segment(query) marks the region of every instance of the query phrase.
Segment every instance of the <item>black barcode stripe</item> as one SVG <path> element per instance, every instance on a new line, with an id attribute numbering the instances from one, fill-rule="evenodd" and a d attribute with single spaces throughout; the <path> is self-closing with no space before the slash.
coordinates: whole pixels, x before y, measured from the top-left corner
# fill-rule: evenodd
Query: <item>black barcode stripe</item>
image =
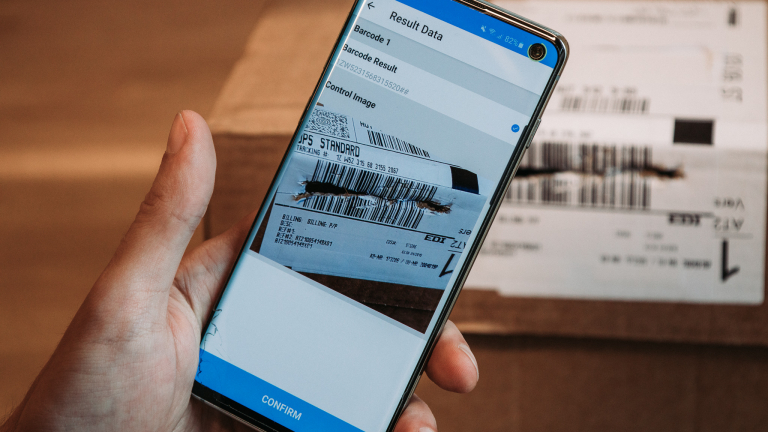
<path id="1" fill-rule="evenodd" d="M 576 145 L 566 142 L 543 141 L 545 142 L 534 142 L 524 156 L 520 164 L 520 168 L 549 169 L 563 171 L 572 171 L 587 174 L 605 174 L 612 171 L 640 171 L 652 166 L 652 148 L 645 146 L 621 146 L 584 143 Z"/>
<path id="2" fill-rule="evenodd" d="M 343 188 L 349 194 L 368 195 L 390 200 L 432 201 L 437 191 L 437 186 L 424 183 L 351 167 L 327 161 L 318 160 L 310 181 Z"/>
<path id="3" fill-rule="evenodd" d="M 621 113 L 624 114 L 644 114 L 649 112 L 650 106 L 650 99 L 646 98 L 622 97 L 574 96 L 564 96 L 562 100 L 561 107 L 562 111 L 577 112 Z"/>
<path id="4" fill-rule="evenodd" d="M 417 229 L 424 215 L 424 209 L 419 207 L 417 202 L 411 201 L 394 201 L 371 197 L 320 195 L 314 195 L 304 199 L 301 205 L 305 208 L 364 220 L 413 229 Z"/>
<path id="5" fill-rule="evenodd" d="M 428 158 L 430 157 L 428 152 L 396 137 L 384 133 L 368 130 L 369 143 L 382 147 Z"/>
<path id="6" fill-rule="evenodd" d="M 644 175 L 644 171 L 652 167 L 652 148 L 645 146 L 622 146 L 585 143 L 577 145 L 565 142 L 537 142 L 532 145 L 521 161 L 519 169 L 538 174 L 514 179 L 506 194 L 505 201 L 521 204 L 549 204 L 648 210 L 651 206 L 651 185 L 652 179 Z M 579 178 L 564 178 L 562 174 L 575 173 Z"/>

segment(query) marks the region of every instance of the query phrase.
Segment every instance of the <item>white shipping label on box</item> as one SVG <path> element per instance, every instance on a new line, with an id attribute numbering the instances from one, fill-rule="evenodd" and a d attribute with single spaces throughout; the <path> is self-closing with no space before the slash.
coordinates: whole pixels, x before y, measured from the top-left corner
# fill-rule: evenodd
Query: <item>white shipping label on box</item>
<path id="1" fill-rule="evenodd" d="M 610 2 L 548 1 L 540 2 L 499 2 L 500 6 L 544 24 L 562 33 L 570 43 L 571 55 L 536 136 L 519 169 L 466 284 L 468 288 L 494 289 L 505 295 L 598 299 L 710 303 L 761 304 L 764 293 L 767 131 L 766 120 L 766 5 L 762 2 Z"/>
<path id="2" fill-rule="evenodd" d="M 457 237 L 465 228 L 474 226 L 487 203 L 488 180 L 462 168 L 436 160 L 428 151 L 381 131 L 363 127 L 349 116 L 315 107 L 301 136 L 302 144 L 297 145 L 289 165 L 279 184 L 262 239 L 256 238 L 251 249 L 298 272 L 444 290 L 466 246 L 466 239 Z"/>

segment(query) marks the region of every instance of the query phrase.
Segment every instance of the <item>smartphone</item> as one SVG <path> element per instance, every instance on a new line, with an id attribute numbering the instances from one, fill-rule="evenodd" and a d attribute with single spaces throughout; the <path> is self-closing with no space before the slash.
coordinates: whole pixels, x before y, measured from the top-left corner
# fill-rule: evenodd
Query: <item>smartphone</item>
<path id="1" fill-rule="evenodd" d="M 539 124 L 541 116 L 569 55 L 567 41 L 558 33 L 488 3 L 474 0 L 356 0 L 203 335 L 193 395 L 219 410 L 264 432 L 335 431 L 380 432 L 393 430 L 416 385 L 516 169 Z"/>

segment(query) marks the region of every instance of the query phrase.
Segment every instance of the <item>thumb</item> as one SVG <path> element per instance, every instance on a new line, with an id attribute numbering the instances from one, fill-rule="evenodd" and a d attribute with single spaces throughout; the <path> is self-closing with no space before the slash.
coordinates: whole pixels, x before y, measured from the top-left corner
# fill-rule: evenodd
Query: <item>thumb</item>
<path id="1" fill-rule="evenodd" d="M 205 212 L 212 193 L 216 166 L 216 158 L 210 131 L 204 119 L 193 111 L 183 111 L 177 114 L 171 127 L 166 150 L 157 175 L 149 192 L 146 196 L 134 221 L 122 241 L 113 258 L 97 282 L 90 296 L 100 297 L 96 302 L 112 310 L 129 308 L 166 310 L 169 290 L 186 247 Z"/>

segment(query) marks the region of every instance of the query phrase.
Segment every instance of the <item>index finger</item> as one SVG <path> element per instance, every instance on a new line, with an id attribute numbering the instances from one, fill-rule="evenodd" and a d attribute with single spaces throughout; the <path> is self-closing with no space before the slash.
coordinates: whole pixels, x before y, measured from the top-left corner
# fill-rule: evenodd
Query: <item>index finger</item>
<path id="1" fill-rule="evenodd" d="M 446 324 L 428 363 L 426 371 L 430 379 L 441 388 L 458 393 L 467 393 L 474 389 L 479 379 L 479 369 L 475 358 L 462 334 L 452 321 L 448 320 Z"/>

